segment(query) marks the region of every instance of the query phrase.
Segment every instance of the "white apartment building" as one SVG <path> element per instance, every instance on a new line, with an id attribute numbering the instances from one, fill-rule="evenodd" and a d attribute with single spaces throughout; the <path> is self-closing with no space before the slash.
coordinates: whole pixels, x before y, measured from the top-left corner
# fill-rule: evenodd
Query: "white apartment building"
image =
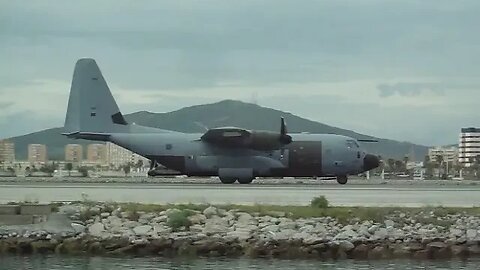
<path id="1" fill-rule="evenodd" d="M 443 147 L 439 146 L 441 147 L 435 147 L 431 148 L 428 150 L 428 154 L 430 161 L 435 162 L 437 161 L 437 156 L 442 156 L 444 162 L 455 163 L 458 161 L 459 150 L 455 147 Z"/>
<path id="2" fill-rule="evenodd" d="M 148 166 L 149 162 L 149 160 L 137 154 L 136 154 L 129 150 L 114 144 L 110 142 L 107 142 L 106 145 L 107 160 L 107 164 L 117 167 L 130 163 L 134 165 L 137 164 L 138 160 L 142 160 L 144 165 Z"/>
<path id="3" fill-rule="evenodd" d="M 475 128 L 471 127 L 469 128 L 462 128 L 460 135 L 459 150 L 459 162 L 462 166 L 467 167 L 471 167 L 475 163 L 475 159 L 480 157 L 480 128 Z"/>

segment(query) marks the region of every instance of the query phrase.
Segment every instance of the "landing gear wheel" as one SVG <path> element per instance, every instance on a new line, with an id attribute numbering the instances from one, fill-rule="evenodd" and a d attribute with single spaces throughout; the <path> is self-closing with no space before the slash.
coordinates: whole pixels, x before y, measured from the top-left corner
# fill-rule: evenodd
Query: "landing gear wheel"
<path id="1" fill-rule="evenodd" d="M 231 184 L 235 183 L 236 179 L 234 178 L 224 178 L 220 177 L 220 181 L 224 184 Z"/>
<path id="2" fill-rule="evenodd" d="M 348 176 L 337 176 L 337 182 L 342 185 L 345 185 L 348 181 Z"/>
<path id="3" fill-rule="evenodd" d="M 241 184 L 250 184 L 253 180 L 253 178 L 239 178 L 237 181 Z"/>

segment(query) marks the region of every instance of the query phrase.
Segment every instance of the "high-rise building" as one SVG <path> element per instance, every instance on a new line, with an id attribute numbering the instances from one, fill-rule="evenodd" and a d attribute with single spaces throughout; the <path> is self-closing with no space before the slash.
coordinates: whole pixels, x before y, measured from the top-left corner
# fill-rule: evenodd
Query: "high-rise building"
<path id="1" fill-rule="evenodd" d="M 462 166 L 466 167 L 470 167 L 476 163 L 480 158 L 480 128 L 475 128 L 472 127 L 468 128 L 461 128 L 459 147 L 459 162 Z"/>
<path id="2" fill-rule="evenodd" d="M 89 144 L 87 147 L 87 161 L 89 162 L 101 164 L 106 164 L 107 162 L 107 148 L 105 144 Z"/>
<path id="3" fill-rule="evenodd" d="M 117 167 L 130 163 L 134 165 L 138 163 L 139 160 L 142 160 L 143 164 L 148 164 L 149 160 L 145 158 L 137 154 L 136 154 L 129 150 L 109 142 L 107 142 L 106 147 L 107 159 L 107 163 L 116 167 Z"/>
<path id="4" fill-rule="evenodd" d="M 15 147 L 14 143 L 7 140 L 0 140 L 0 162 L 8 163 L 12 163 L 15 162 Z"/>
<path id="5" fill-rule="evenodd" d="M 443 162 L 456 163 L 457 163 L 458 159 L 458 148 L 454 147 L 434 147 L 429 149 L 428 148 L 428 153 L 430 161 L 435 162 L 437 161 L 437 157 L 441 155 Z"/>
<path id="6" fill-rule="evenodd" d="M 47 160 L 47 149 L 46 145 L 42 144 L 29 144 L 28 147 L 28 161 L 31 163 L 45 163 Z"/>
<path id="7" fill-rule="evenodd" d="M 67 144 L 65 147 L 65 161 L 70 162 L 81 162 L 83 159 L 83 149 L 82 145 L 78 144 Z"/>

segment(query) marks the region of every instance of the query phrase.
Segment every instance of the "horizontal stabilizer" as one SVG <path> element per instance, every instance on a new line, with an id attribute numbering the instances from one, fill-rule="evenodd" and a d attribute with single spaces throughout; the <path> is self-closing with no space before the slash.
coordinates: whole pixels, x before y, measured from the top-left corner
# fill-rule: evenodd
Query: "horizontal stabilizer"
<path id="1" fill-rule="evenodd" d="M 372 143 L 376 143 L 380 142 L 378 140 L 370 139 L 357 139 L 358 142 Z"/>
<path id="2" fill-rule="evenodd" d="M 68 133 L 62 133 L 62 135 L 69 137 L 67 138 L 78 139 L 94 140 L 99 141 L 109 141 L 111 134 L 105 133 L 84 132 L 83 132 L 72 132 Z"/>

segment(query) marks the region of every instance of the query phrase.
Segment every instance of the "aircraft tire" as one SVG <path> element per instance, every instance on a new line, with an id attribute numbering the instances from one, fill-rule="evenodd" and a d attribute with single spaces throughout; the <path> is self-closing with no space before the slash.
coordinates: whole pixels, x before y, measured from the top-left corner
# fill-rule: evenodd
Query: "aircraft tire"
<path id="1" fill-rule="evenodd" d="M 253 180 L 253 178 L 245 178 L 243 179 L 241 178 L 236 180 L 241 184 L 250 184 Z"/>
<path id="2" fill-rule="evenodd" d="M 348 176 L 337 176 L 337 182 L 341 185 L 345 185 L 348 181 Z"/>
<path id="3" fill-rule="evenodd" d="M 224 184 L 231 184 L 235 183 L 236 179 L 234 178 L 220 178 L 220 181 Z"/>

